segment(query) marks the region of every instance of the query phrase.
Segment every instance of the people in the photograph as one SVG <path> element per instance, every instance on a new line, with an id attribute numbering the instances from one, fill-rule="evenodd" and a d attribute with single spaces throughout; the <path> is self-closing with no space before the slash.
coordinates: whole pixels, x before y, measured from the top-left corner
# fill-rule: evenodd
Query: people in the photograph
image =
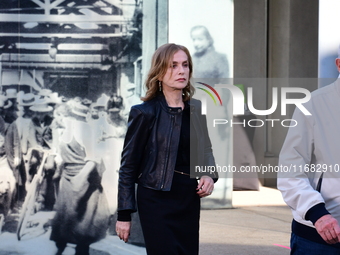
<path id="1" fill-rule="evenodd" d="M 190 178 L 190 166 L 196 165 L 205 166 L 214 165 L 215 163 L 207 130 L 205 116 L 200 114 L 200 102 L 191 98 L 194 90 L 190 82 L 193 70 L 191 57 L 188 50 L 184 46 L 173 44 L 165 44 L 157 49 L 153 56 L 151 67 L 146 82 L 147 91 L 142 104 L 133 106 L 130 112 L 127 133 L 125 139 L 119 175 L 118 202 L 118 220 L 116 224 L 117 235 L 124 241 L 128 242 L 131 226 L 131 213 L 137 211 L 136 199 L 147 252 L 149 255 L 170 254 L 198 254 L 199 241 L 200 198 L 208 196 L 212 193 L 217 176 L 210 173 L 200 176 L 198 181 L 194 178 Z M 135 182 L 138 182 L 137 199 L 135 197 Z M 191 163 L 190 158 L 195 159 Z"/>
<path id="2" fill-rule="evenodd" d="M 105 170 L 102 160 L 102 155 L 98 155 L 97 151 L 93 142 L 91 129 L 86 121 L 88 108 L 77 101 L 76 103 L 71 104 L 71 111 L 68 116 L 63 116 L 70 119 L 66 122 L 67 126 L 60 139 L 59 151 L 62 161 L 62 167 L 59 191 L 55 207 L 56 213 L 52 225 L 51 240 L 55 241 L 58 250 L 57 254 L 62 254 L 68 243 L 76 244 L 76 255 L 83 255 L 89 254 L 89 245 L 105 237 L 109 222 L 110 215 L 106 198 L 101 183 L 102 174 Z"/>
<path id="3" fill-rule="evenodd" d="M 214 45 L 214 41 L 207 28 L 204 26 L 198 25 L 200 26 L 194 26 L 191 30 L 191 37 L 195 49 L 195 53 L 192 56 L 193 63 L 195 67 L 193 75 L 194 78 L 229 78 L 229 65 L 228 60 L 225 54 L 220 53 L 215 51 Z"/>
<path id="4" fill-rule="evenodd" d="M 313 92 L 310 100 L 303 105 L 311 115 L 307 115 L 297 106 L 292 118 L 299 124 L 290 127 L 280 154 L 279 161 L 281 168 L 292 169 L 278 174 L 278 187 L 282 194 L 285 201 L 292 210 L 293 218 L 291 240 L 291 254 L 306 254 L 310 255 L 323 254 L 333 255 L 340 254 L 340 198 L 338 188 L 340 184 L 339 171 L 335 169 L 339 166 L 340 137 L 339 135 L 340 119 L 338 118 L 340 105 L 340 75 L 335 82 Z M 339 55 L 335 62 L 340 73 L 340 47 Z"/>

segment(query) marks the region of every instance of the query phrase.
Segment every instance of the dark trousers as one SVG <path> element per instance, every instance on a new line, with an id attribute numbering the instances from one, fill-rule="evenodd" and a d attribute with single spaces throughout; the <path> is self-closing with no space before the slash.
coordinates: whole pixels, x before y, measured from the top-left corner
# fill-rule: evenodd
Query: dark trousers
<path id="1" fill-rule="evenodd" d="M 322 244 L 311 241 L 296 235 L 296 234 L 292 233 L 291 238 L 291 255 L 326 255 L 324 254 L 331 255 L 340 255 L 340 248 L 334 247 L 333 247 L 329 245 Z"/>

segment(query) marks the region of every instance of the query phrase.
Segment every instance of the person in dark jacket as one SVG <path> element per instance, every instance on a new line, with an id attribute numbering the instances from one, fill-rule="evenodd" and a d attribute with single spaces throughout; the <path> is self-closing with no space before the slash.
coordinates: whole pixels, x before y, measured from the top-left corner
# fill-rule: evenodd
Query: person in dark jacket
<path id="1" fill-rule="evenodd" d="M 195 166 L 215 166 L 215 162 L 212 152 L 210 140 L 208 134 L 205 116 L 200 114 L 200 102 L 191 98 L 194 90 L 190 82 L 192 71 L 192 62 L 190 54 L 186 47 L 174 44 L 165 44 L 157 49 L 152 58 L 152 64 L 146 82 L 147 91 L 142 104 L 136 105 L 132 107 L 129 115 L 128 128 L 124 144 L 119 175 L 118 198 L 118 219 L 116 225 L 116 232 L 120 239 L 127 243 L 131 227 L 131 213 L 138 210 L 148 255 L 157 254 L 182 254 L 189 255 L 198 254 L 199 232 L 200 198 L 208 196 L 212 193 L 217 176 L 215 173 L 194 173 Z M 138 183 L 137 194 L 137 206 L 135 195 L 135 183 Z"/>

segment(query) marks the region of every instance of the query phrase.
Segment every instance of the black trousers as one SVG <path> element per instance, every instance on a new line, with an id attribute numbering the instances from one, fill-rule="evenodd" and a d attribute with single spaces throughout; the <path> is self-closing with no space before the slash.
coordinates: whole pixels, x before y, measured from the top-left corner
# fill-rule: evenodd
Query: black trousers
<path id="1" fill-rule="evenodd" d="M 196 193 L 197 181 L 187 176 L 175 173 L 171 190 L 169 191 L 158 191 L 143 187 L 139 185 L 137 191 L 137 197 L 138 209 L 146 247 L 147 255 L 197 255 L 199 246 L 199 228 L 200 206 L 200 198 Z"/>

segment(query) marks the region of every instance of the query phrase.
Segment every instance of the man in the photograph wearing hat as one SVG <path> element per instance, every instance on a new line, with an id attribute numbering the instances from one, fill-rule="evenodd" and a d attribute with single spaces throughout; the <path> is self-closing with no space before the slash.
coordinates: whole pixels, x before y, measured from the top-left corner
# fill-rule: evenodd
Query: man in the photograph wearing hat
<path id="1" fill-rule="evenodd" d="M 52 149 L 53 140 L 52 133 L 51 125 L 53 120 L 52 113 L 53 115 L 53 107 L 47 104 L 50 102 L 45 98 L 39 97 L 36 101 L 29 109 L 34 112 L 33 120 L 35 131 L 35 137 L 39 146 L 34 150 L 32 152 L 30 160 L 29 172 L 29 176 L 33 177 L 37 170 L 41 162 L 43 156 L 42 151 L 48 151 Z M 56 170 L 56 165 L 54 159 L 54 155 L 49 155 L 44 164 L 44 170 L 45 176 L 39 194 L 36 205 L 37 209 L 41 209 L 52 210 L 55 202 L 55 191 L 53 180 L 53 176 Z"/>
<path id="2" fill-rule="evenodd" d="M 26 187 L 28 167 L 28 161 L 31 156 L 30 151 L 38 146 L 37 142 L 35 138 L 35 129 L 32 121 L 33 113 L 29 108 L 34 105 L 35 101 L 35 97 L 32 93 L 26 94 L 22 93 L 18 93 L 18 97 L 17 102 L 18 104 L 17 119 L 9 125 L 6 135 L 6 140 L 5 147 L 9 164 L 13 172 L 17 182 L 17 186 L 18 200 L 23 200 L 25 196 L 26 192 Z"/>
<path id="3" fill-rule="evenodd" d="M 6 90 L 6 95 L 7 99 L 11 102 L 11 106 L 6 109 L 4 119 L 6 123 L 10 124 L 16 120 L 17 116 L 17 89 L 11 88 L 10 88 Z"/>
<path id="4" fill-rule="evenodd" d="M 60 104 L 62 101 L 61 97 L 59 97 L 58 93 L 53 91 L 49 89 L 43 89 L 39 91 L 37 96 L 37 100 L 42 100 L 50 106 L 54 107 L 56 104 Z"/>
<path id="5" fill-rule="evenodd" d="M 36 103 L 32 106 L 29 109 L 34 112 L 34 115 L 32 119 L 35 126 L 36 132 L 36 136 L 38 143 L 41 147 L 45 147 L 50 148 L 51 137 L 45 138 L 47 137 L 46 132 L 48 132 L 50 126 L 53 120 L 52 114 L 53 112 L 53 107 L 48 105 L 47 101 L 44 99 L 40 101 L 36 101 Z"/>
<path id="6" fill-rule="evenodd" d="M 24 154 L 27 154 L 29 148 L 34 148 L 38 146 L 38 144 L 35 135 L 35 130 L 34 125 L 32 119 L 34 116 L 34 112 L 29 108 L 35 104 L 35 95 L 31 93 L 23 94 L 19 94 L 18 92 L 18 95 L 20 95 L 17 100 L 18 108 L 18 117 L 16 121 L 14 122 L 16 122 L 21 140 L 21 144 L 22 150 Z"/>

